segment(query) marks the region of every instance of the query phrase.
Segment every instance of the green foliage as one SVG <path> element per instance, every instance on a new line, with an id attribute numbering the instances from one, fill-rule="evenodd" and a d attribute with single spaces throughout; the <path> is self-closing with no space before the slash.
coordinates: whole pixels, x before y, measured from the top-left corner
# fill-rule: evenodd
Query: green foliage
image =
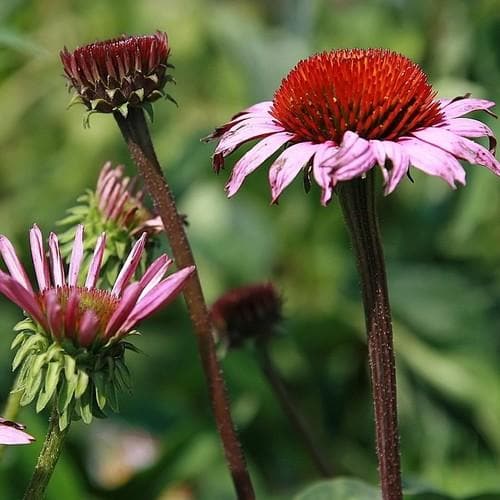
<path id="1" fill-rule="evenodd" d="M 376 485 L 376 466 L 362 314 L 354 264 L 336 200 L 326 209 L 319 206 L 317 189 L 305 196 L 299 181 L 286 191 L 278 207 L 270 206 L 266 167 L 254 173 L 234 200 L 226 200 L 223 189 L 233 158 L 219 178 L 211 172 L 209 157 L 214 148 L 198 141 L 235 113 L 255 102 L 270 99 L 280 80 L 298 59 L 316 51 L 338 47 L 385 47 L 400 51 L 422 64 L 441 97 L 470 93 L 500 102 L 500 12 L 496 0 L 201 0 L 158 2 L 76 0 L 47 2 L 3 0 L 0 4 L 0 231 L 14 240 L 28 263 L 27 229 L 35 221 L 48 233 L 81 193 L 94 188 L 100 167 L 107 160 L 126 163 L 129 175 L 135 175 L 125 146 L 111 117 L 93 115 L 90 129 L 82 129 L 82 107 L 66 109 L 68 98 L 57 51 L 123 33 L 169 32 L 176 83 L 166 88 L 179 103 L 179 110 L 161 100 L 155 104 L 152 132 L 160 161 L 189 224 L 188 230 L 208 301 L 213 301 L 229 287 L 272 278 L 285 295 L 286 333 L 274 342 L 272 354 L 340 476 L 357 477 Z M 380 199 L 381 223 L 394 308 L 404 477 L 425 483 L 445 496 L 481 498 L 481 493 L 499 491 L 500 445 L 499 370 L 500 334 L 500 201 L 498 180 L 483 168 L 467 166 L 468 186 L 452 192 L 442 181 L 414 172 L 415 184 L 405 180 L 393 195 Z M 115 455 L 90 433 L 101 424 L 73 425 L 60 463 L 48 492 L 48 500 L 183 497 L 204 500 L 235 498 L 211 417 L 194 338 L 181 301 L 146 323 L 136 344 L 146 355 L 133 357 L 128 364 L 134 380 L 134 394 L 120 399 L 120 417 L 112 416 L 106 422 L 125 426 L 116 447 L 140 429 L 153 437 L 157 452 L 150 462 L 130 466 L 123 447 Z M 320 478 L 265 383 L 251 351 L 230 353 L 223 362 L 234 412 L 260 499 L 287 500 Z M 36 457 L 36 448 L 12 448 L 0 472 L 0 499 L 20 499 Z M 1 299 L 0 384 L 4 400 L 12 384 L 11 327 L 20 319 L 18 310 Z M 24 408 L 19 418 L 42 443 L 47 417 Z M 499 136 L 499 121 L 484 118 Z M 107 473 L 110 463 L 122 467 Z M 96 467 L 95 454 L 103 459 Z"/>

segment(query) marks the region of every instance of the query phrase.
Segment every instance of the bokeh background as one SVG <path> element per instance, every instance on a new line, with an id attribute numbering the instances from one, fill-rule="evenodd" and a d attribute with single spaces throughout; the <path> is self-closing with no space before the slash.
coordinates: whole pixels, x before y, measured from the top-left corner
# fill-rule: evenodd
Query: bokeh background
<path id="1" fill-rule="evenodd" d="M 94 186 L 100 166 L 109 159 L 133 169 L 116 125 L 110 116 L 93 115 L 88 131 L 82 128 L 83 107 L 66 108 L 70 99 L 58 57 L 58 50 L 125 33 L 142 34 L 158 29 L 168 31 L 177 85 L 169 90 L 180 106 L 157 102 L 152 133 L 162 165 L 189 220 L 189 233 L 209 303 L 230 287 L 272 279 L 284 294 L 286 320 L 271 353 L 339 476 L 353 476 L 376 484 L 376 464 L 362 315 L 353 260 L 337 203 L 321 208 L 317 188 L 306 196 L 300 181 L 289 188 L 277 206 L 271 206 L 265 167 L 250 177 L 241 193 L 227 201 L 223 188 L 228 172 L 215 177 L 209 164 L 213 146 L 199 142 L 214 127 L 251 103 L 270 99 L 280 80 L 299 59 L 321 50 L 342 47 L 387 47 L 403 53 L 421 64 L 442 98 L 471 92 L 476 96 L 500 101 L 500 11 L 497 0 L 143 0 L 1 0 L 0 5 L 0 232 L 12 239 L 27 259 L 27 230 L 35 220 L 47 234 L 86 188 Z M 468 167 L 468 187 L 452 191 L 443 181 L 413 172 L 415 182 L 404 181 L 394 194 L 379 201 L 394 315 L 404 480 L 458 497 L 500 490 L 500 180 L 481 167 Z M 121 397 L 121 413 L 87 427 L 80 423 L 73 425 L 66 449 L 48 491 L 48 499 L 232 499 L 233 494 L 211 416 L 195 344 L 183 302 L 179 301 L 144 325 L 137 344 L 145 354 L 128 356 L 134 379 L 134 394 Z M 289 499 L 320 477 L 270 392 L 251 348 L 228 354 L 223 362 L 235 417 L 260 499 Z M 35 446 L 9 449 L 0 468 L 0 499 L 20 499 L 43 438 L 48 416 L 27 408 L 18 417 L 39 440 Z M 10 343 L 21 312 L 0 298 L 0 401 L 5 401 L 12 381 Z M 499 134 L 499 123 L 486 115 L 481 117 Z"/>

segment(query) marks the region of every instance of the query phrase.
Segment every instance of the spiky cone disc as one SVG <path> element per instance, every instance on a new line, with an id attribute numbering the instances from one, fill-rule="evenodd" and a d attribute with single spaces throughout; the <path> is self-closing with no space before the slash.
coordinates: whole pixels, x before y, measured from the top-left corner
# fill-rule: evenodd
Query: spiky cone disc
<path id="1" fill-rule="evenodd" d="M 78 346 L 69 340 L 58 343 L 52 342 L 30 318 L 17 323 L 15 329 L 18 333 L 12 344 L 12 349 L 17 351 L 13 361 L 13 370 L 20 370 L 14 391 L 21 391 L 21 405 L 26 406 L 36 399 L 36 412 L 42 411 L 52 399 L 57 398 L 60 430 L 64 429 L 73 420 L 82 420 L 88 424 L 94 417 L 101 418 L 106 417 L 105 410 L 118 411 L 118 394 L 123 390 L 131 392 L 130 372 L 125 364 L 125 353 L 127 349 L 136 350 L 133 345 L 123 339 L 117 342 L 111 341 L 95 350 Z"/>
<path id="2" fill-rule="evenodd" d="M 76 101 L 82 102 L 90 112 L 112 113 L 117 110 L 126 117 L 129 106 L 142 106 L 155 101 L 161 97 L 168 97 L 163 91 L 165 84 L 173 79 L 167 73 L 170 50 L 166 33 L 158 31 L 154 34 L 142 36 L 123 36 L 113 39 L 92 43 L 78 48 L 71 52 L 65 47 L 60 54 L 65 74 L 76 93 Z"/>

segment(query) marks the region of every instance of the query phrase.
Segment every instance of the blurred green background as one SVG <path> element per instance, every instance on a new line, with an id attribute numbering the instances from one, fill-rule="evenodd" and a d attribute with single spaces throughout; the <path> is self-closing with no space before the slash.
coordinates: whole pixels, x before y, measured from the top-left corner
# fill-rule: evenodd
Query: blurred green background
<path id="1" fill-rule="evenodd" d="M 320 50 L 342 47 L 386 47 L 402 52 L 422 65 L 441 96 L 473 95 L 500 101 L 500 11 L 497 0 L 144 0 L 1 0 L 0 9 L 0 232 L 11 238 L 27 260 L 27 230 L 35 220 L 47 234 L 81 192 L 94 186 L 100 166 L 108 159 L 132 166 L 113 118 L 95 114 L 87 131 L 82 128 L 83 107 L 66 108 L 69 98 L 58 57 L 58 50 L 125 33 L 142 34 L 158 29 L 168 31 L 177 85 L 168 89 L 180 105 L 157 102 L 152 133 L 165 172 L 176 193 L 181 211 L 188 214 L 190 236 L 209 303 L 229 287 L 272 278 L 285 296 L 285 333 L 273 342 L 272 353 L 339 476 L 353 476 L 377 483 L 362 314 L 353 260 L 336 200 L 326 209 L 320 206 L 317 188 L 306 196 L 299 181 L 286 191 L 278 206 L 271 206 L 266 167 L 253 174 L 237 197 L 227 201 L 223 189 L 227 172 L 215 177 L 209 164 L 213 146 L 198 141 L 233 114 L 255 102 L 270 99 L 280 80 L 299 59 Z M 413 172 L 415 183 L 404 181 L 394 194 L 379 201 L 393 307 L 397 356 L 404 481 L 460 496 L 500 490 L 500 183 L 484 168 L 468 166 L 468 187 L 452 191 L 443 181 Z M 128 356 L 135 383 L 133 396 L 122 396 L 122 413 L 89 427 L 76 423 L 48 492 L 48 499 L 232 499 L 233 494 L 210 412 L 198 357 L 184 305 L 181 300 L 142 326 L 143 336 L 135 341 L 145 354 Z M 320 478 L 269 390 L 250 349 L 229 354 L 223 362 L 234 414 L 260 499 L 288 499 Z M 43 438 L 47 416 L 28 408 L 18 417 L 38 439 L 36 446 L 9 449 L 0 469 L 0 499 L 20 499 Z M 21 313 L 2 297 L 0 304 L 3 334 L 0 338 L 0 399 L 5 400 L 14 376 L 10 373 L 12 329 Z M 485 115 L 480 117 L 500 133 L 499 123 Z"/>

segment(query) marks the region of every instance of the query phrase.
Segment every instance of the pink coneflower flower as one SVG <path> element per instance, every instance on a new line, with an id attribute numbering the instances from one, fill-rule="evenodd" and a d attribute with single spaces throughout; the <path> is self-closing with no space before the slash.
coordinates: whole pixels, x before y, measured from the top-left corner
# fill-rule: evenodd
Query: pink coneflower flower
<path id="1" fill-rule="evenodd" d="M 155 260 L 138 281 L 134 279 L 146 242 L 146 232 L 139 238 L 130 252 L 111 290 L 96 287 L 105 250 L 105 233 L 98 238 L 90 264 L 81 285 L 79 279 L 84 254 L 83 225 L 77 227 L 68 270 L 65 269 L 56 234 L 49 235 L 49 260 L 46 256 L 41 232 L 35 224 L 30 232 L 30 246 L 38 290 L 33 287 L 10 241 L 4 236 L 0 236 L 0 252 L 9 273 L 0 270 L 0 292 L 25 311 L 28 317 L 14 328 L 19 332 L 12 345 L 18 350 L 13 363 L 14 370 L 22 364 L 17 389 L 23 391 L 21 404 L 29 404 L 38 393 L 37 412 L 44 408 L 56 391 L 63 391 L 58 401 L 61 428 L 65 427 L 74 416 L 73 411 L 86 422 L 90 422 L 93 416 L 103 416 L 102 411 L 108 401 L 115 410 L 117 391 L 128 386 L 129 373 L 124 363 L 124 351 L 134 347 L 123 339 L 133 332 L 139 322 L 148 317 L 175 298 L 193 272 L 195 267 L 185 268 L 165 278 L 165 274 L 172 261 L 164 254 Z"/>
<path id="2" fill-rule="evenodd" d="M 4 236 L 0 235 L 0 253 L 10 273 L 0 272 L 0 292 L 20 307 L 55 341 L 70 340 L 79 346 L 88 347 L 115 341 L 127 334 L 143 319 L 149 316 L 176 297 L 193 271 L 192 267 L 183 269 L 165 278 L 165 274 L 172 261 L 165 253 L 156 259 L 139 281 L 131 283 L 143 253 L 146 241 L 146 233 L 136 242 L 120 272 L 112 290 L 98 289 L 96 285 L 105 248 L 105 233 L 98 239 L 90 266 L 83 286 L 77 286 L 83 254 L 83 225 L 78 226 L 67 273 L 61 258 L 58 239 L 54 232 L 49 235 L 49 261 L 46 257 L 41 232 L 35 224 L 29 233 L 33 263 L 38 285 L 38 292 L 34 289 L 9 240 Z"/>
<path id="3" fill-rule="evenodd" d="M 463 160 L 486 167 L 500 176 L 500 165 L 493 155 L 496 142 L 492 130 L 482 122 L 462 116 L 477 110 L 489 111 L 494 102 L 466 96 L 454 99 L 438 99 L 422 70 L 405 56 L 383 49 L 350 49 L 320 53 L 298 63 L 282 82 L 272 101 L 258 103 L 234 116 L 231 121 L 215 130 L 207 139 L 219 139 L 213 158 L 214 169 L 218 171 L 223 167 L 225 158 L 246 142 L 257 139 L 258 143 L 236 163 L 226 189 L 232 197 L 240 188 L 246 177 L 280 149 L 285 148 L 270 166 L 269 177 L 273 203 L 302 170 L 308 178 L 310 172 L 322 190 L 321 202 L 327 205 L 337 183 L 362 176 L 378 164 L 383 174 L 386 195 L 393 191 L 412 166 L 428 174 L 441 177 L 454 188 L 456 183 L 465 184 L 465 172 L 458 160 Z M 489 137 L 490 150 L 470 140 L 479 137 Z"/>
<path id="4" fill-rule="evenodd" d="M 72 86 L 76 91 L 77 99 L 83 103 L 89 111 L 108 113 L 118 111 L 125 117 L 128 112 L 128 106 L 140 106 L 154 101 L 166 95 L 163 91 L 165 84 L 173 79 L 165 73 L 169 66 L 168 61 L 170 50 L 166 33 L 158 31 L 154 35 L 138 36 L 122 36 L 114 39 L 92 43 L 78 48 L 71 53 L 66 47 L 60 54 L 66 76 Z"/>
<path id="5" fill-rule="evenodd" d="M 30 444 L 36 439 L 33 437 L 25 431 L 25 426 L 23 425 L 0 417 L 0 445 L 17 445 Z"/>
<path id="6" fill-rule="evenodd" d="M 272 283 L 257 283 L 259 284 L 248 285 L 232 289 L 223 294 L 212 306 L 210 310 L 210 317 L 217 336 L 230 348 L 239 348 L 248 340 L 269 338 L 275 331 L 277 326 L 282 321 L 282 297 Z"/>

